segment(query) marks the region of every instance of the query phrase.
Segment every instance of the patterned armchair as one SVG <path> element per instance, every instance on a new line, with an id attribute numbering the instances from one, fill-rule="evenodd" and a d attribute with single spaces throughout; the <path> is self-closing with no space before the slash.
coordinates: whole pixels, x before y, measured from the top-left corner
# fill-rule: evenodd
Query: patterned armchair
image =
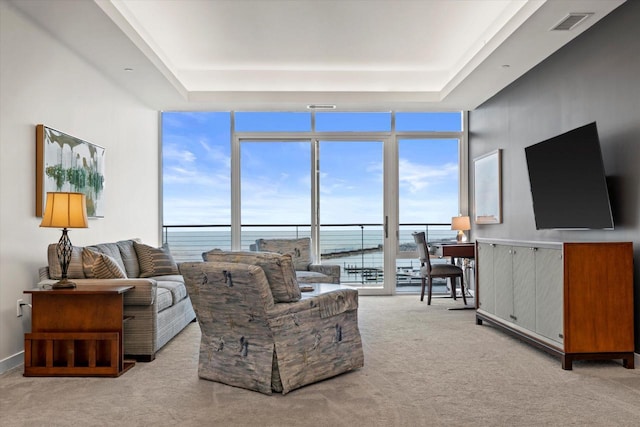
<path id="1" fill-rule="evenodd" d="M 364 357 L 357 319 L 358 295 L 356 290 L 339 290 L 303 299 L 295 279 L 290 257 L 271 253 L 210 251 L 211 257 L 208 262 L 183 263 L 179 265 L 202 332 L 200 348 L 198 375 L 202 378 L 271 395 L 273 391 L 285 394 L 292 390 L 363 366 Z"/>
<path id="2" fill-rule="evenodd" d="M 340 266 L 327 264 L 313 264 L 311 256 L 311 238 L 307 238 L 289 239 L 258 239 L 252 249 L 262 252 L 270 252 L 291 255 L 296 272 L 297 281 L 302 284 L 309 283 L 329 283 L 340 284 Z"/>

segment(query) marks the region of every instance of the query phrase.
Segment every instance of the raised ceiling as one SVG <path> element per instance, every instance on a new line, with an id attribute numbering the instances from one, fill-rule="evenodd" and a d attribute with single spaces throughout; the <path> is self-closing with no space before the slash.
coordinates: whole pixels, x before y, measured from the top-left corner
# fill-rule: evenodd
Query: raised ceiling
<path id="1" fill-rule="evenodd" d="M 90 1 L 64 0 L 11 0 L 15 6 L 125 89 L 158 110 L 300 110 L 311 104 L 333 104 L 340 110 L 443 110 L 474 109 L 624 2 L 620 0 L 333 0 L 98 0 Z M 587 18 L 569 31 L 550 31 L 553 27 L 572 13 L 587 13 Z"/>

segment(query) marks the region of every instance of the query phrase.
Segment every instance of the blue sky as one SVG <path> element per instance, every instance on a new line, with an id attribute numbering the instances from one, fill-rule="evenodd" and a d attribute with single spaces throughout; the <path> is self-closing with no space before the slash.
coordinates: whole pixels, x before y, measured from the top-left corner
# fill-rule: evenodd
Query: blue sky
<path id="1" fill-rule="evenodd" d="M 163 173 L 164 225 L 209 224 L 230 224 L 230 113 L 181 113 L 163 113 Z M 244 142 L 241 147 L 242 224 L 308 224 L 310 220 L 310 142 Z M 381 141 L 321 141 L 320 146 L 320 211 L 322 224 L 349 223 L 382 223 L 382 206 L 383 149 Z M 412 139 L 399 141 L 400 222 L 449 222 L 458 210 L 458 153 L 457 140 Z M 244 130 L 279 130 L 304 131 L 309 121 L 307 112 L 281 117 L 274 115 L 236 113 L 236 124 Z M 354 115 L 330 113 L 334 115 L 317 117 L 316 125 L 330 130 L 385 130 L 387 113 Z M 406 114 L 396 120 L 396 126 L 411 130 L 417 121 L 433 130 L 459 128 L 459 114 L 428 115 Z M 425 124 L 425 117 L 434 122 Z"/>

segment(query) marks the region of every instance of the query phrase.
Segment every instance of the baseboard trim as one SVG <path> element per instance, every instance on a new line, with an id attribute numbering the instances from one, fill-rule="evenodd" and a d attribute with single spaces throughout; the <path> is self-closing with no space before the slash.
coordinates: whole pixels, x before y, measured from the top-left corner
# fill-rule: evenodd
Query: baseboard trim
<path id="1" fill-rule="evenodd" d="M 21 351 L 0 361 L 0 375 L 8 371 L 18 367 L 23 364 L 24 360 L 24 351 Z"/>
<path id="2" fill-rule="evenodd" d="M 15 354 L 0 361 L 0 375 L 10 370 L 18 367 L 23 364 L 24 360 L 24 351 Z M 636 369 L 640 369 L 640 353 L 634 353 L 634 361 Z"/>

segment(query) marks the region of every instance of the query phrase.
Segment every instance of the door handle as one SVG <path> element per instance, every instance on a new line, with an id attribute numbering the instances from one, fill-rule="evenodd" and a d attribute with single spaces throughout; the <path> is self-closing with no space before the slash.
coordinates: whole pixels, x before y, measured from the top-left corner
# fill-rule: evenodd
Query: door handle
<path id="1" fill-rule="evenodd" d="M 388 216 L 385 216 L 384 230 L 385 238 L 388 238 Z"/>

